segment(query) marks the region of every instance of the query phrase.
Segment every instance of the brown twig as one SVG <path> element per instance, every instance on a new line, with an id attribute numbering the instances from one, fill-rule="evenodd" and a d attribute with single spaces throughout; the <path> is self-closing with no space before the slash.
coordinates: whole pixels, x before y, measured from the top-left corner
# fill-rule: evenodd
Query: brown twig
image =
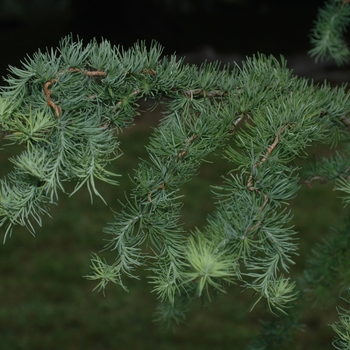
<path id="1" fill-rule="evenodd" d="M 136 89 L 136 90 L 129 94 L 128 97 L 129 98 L 136 95 L 142 91 L 141 89 Z M 122 103 L 122 101 L 119 101 L 116 105 L 116 107 L 119 107 Z"/>
<path id="2" fill-rule="evenodd" d="M 151 191 L 150 192 L 148 196 L 148 201 L 151 202 L 152 202 L 152 198 L 153 194 L 161 190 L 164 190 L 166 186 L 166 185 L 164 181 L 160 186 L 155 189 Z"/>
<path id="3" fill-rule="evenodd" d="M 49 90 L 49 88 L 53 83 L 57 82 L 57 79 L 52 79 L 44 84 L 44 92 L 46 97 L 47 105 L 53 108 L 58 119 L 60 117 L 61 113 L 61 108 L 52 101 L 51 96 L 51 90 Z"/>
<path id="4" fill-rule="evenodd" d="M 104 76 L 108 75 L 104 72 L 99 70 L 95 71 L 85 71 L 85 75 L 90 76 Z"/>
<path id="5" fill-rule="evenodd" d="M 206 91 L 202 89 L 195 89 L 191 90 L 182 90 L 182 93 L 188 98 L 193 99 L 194 95 L 200 95 L 206 97 L 225 96 L 229 95 L 228 94 L 226 91 L 216 90 L 210 91 Z"/>
<path id="6" fill-rule="evenodd" d="M 251 231 L 257 228 L 262 225 L 263 222 L 260 219 L 257 223 L 249 227 L 246 231 L 245 235 L 249 233 Z M 265 194 L 263 194 L 264 200 L 264 202 L 260 208 L 258 208 L 260 213 L 263 211 L 267 204 L 268 204 L 269 200 L 268 196 Z M 258 190 L 257 193 L 261 194 L 260 190 L 259 192 Z M 252 186 L 253 190 L 255 189 Z"/>
<path id="7" fill-rule="evenodd" d="M 182 158 L 187 154 L 187 151 L 192 142 L 198 137 L 198 134 L 195 134 L 193 135 L 189 138 L 186 139 L 186 148 L 180 152 L 178 154 L 176 160 L 177 161 Z"/>
<path id="8" fill-rule="evenodd" d="M 265 200 L 262 206 L 260 207 L 260 211 L 262 211 L 266 206 L 269 200 L 268 196 L 265 194 L 263 194 Z"/>
<path id="9" fill-rule="evenodd" d="M 268 148 L 266 153 L 261 160 L 254 165 L 255 169 L 261 166 L 269 157 L 278 144 L 280 140 L 280 136 L 286 129 L 289 125 L 284 125 L 276 134 L 275 138 L 273 142 Z M 255 191 L 260 194 L 262 193 L 254 187 L 253 182 L 253 176 L 251 173 L 248 179 L 247 186 L 247 187 L 249 191 Z M 269 200 L 268 196 L 265 194 L 261 194 L 263 195 L 265 199 L 263 205 L 258 209 L 261 211 L 265 208 Z"/>
<path id="10" fill-rule="evenodd" d="M 72 67 L 60 73 L 59 75 L 62 75 L 63 73 L 76 72 L 83 73 L 87 76 L 107 76 L 107 73 L 100 70 L 93 71 L 85 70 L 84 70 L 77 68 Z"/>
<path id="11" fill-rule="evenodd" d="M 316 180 L 320 181 L 321 184 L 325 184 L 327 182 L 326 178 L 319 176 L 313 176 L 313 177 L 307 180 L 301 180 L 300 179 L 299 184 L 306 184 L 308 188 L 312 188 L 312 182 L 314 181 L 318 181 Z"/>
<path id="12" fill-rule="evenodd" d="M 49 88 L 50 86 L 58 81 L 58 78 L 57 78 L 47 81 L 44 85 L 44 92 L 46 97 L 47 105 L 51 107 L 54 111 L 58 119 L 61 115 L 62 111 L 61 107 L 57 105 L 52 101 L 51 96 L 51 91 Z M 99 76 L 105 76 L 108 74 L 100 70 L 93 71 L 83 70 L 82 70 L 78 68 L 70 68 L 67 70 L 59 73 L 58 76 L 64 74 L 62 73 L 77 72 L 82 72 L 87 76 L 92 76 L 90 77 Z"/>
<path id="13" fill-rule="evenodd" d="M 247 186 L 247 187 L 249 191 L 255 191 L 255 188 L 253 186 L 253 176 L 251 173 L 248 179 Z"/>
<path id="14" fill-rule="evenodd" d="M 156 75 L 156 71 L 153 71 L 155 70 L 148 68 L 150 69 L 144 68 L 142 72 L 144 73 L 148 73 L 149 74 L 153 77 Z"/>
<path id="15" fill-rule="evenodd" d="M 256 168 L 257 168 L 261 166 L 268 158 L 276 147 L 279 142 L 280 136 L 285 130 L 288 126 L 289 125 L 285 125 L 278 131 L 280 132 L 276 133 L 276 136 L 272 144 L 269 146 L 267 151 L 263 158 L 253 166 Z M 247 186 L 250 191 L 254 191 L 255 189 L 253 186 L 253 176 L 251 173 L 248 180 Z"/>
<path id="16" fill-rule="evenodd" d="M 187 150 L 188 148 L 191 144 L 198 136 L 198 134 L 193 134 L 192 136 L 186 139 L 186 148 L 180 152 L 179 153 L 177 156 L 175 161 L 177 161 L 182 158 L 187 154 Z M 148 201 L 151 202 L 152 202 L 152 198 L 153 194 L 161 190 L 164 190 L 166 186 L 165 182 L 162 183 L 162 184 L 155 189 L 150 191 L 148 197 Z"/>
<path id="17" fill-rule="evenodd" d="M 235 131 L 237 127 L 237 126 L 242 120 L 242 119 L 246 116 L 242 115 L 236 119 L 232 124 L 231 131 L 230 129 L 229 134 L 233 134 Z"/>
<path id="18" fill-rule="evenodd" d="M 258 162 L 255 166 L 256 168 L 261 166 L 268 158 L 271 154 L 272 152 L 276 147 L 279 142 L 280 135 L 281 135 L 288 126 L 289 125 L 284 125 L 276 135 L 275 139 L 271 145 L 268 148 L 267 152 L 260 162 Z"/>
<path id="19" fill-rule="evenodd" d="M 321 185 L 327 183 L 327 178 L 325 177 L 315 175 L 309 179 L 305 180 L 301 180 L 297 183 L 302 184 L 307 184 L 305 185 L 309 188 L 312 188 L 312 182 L 315 181 L 319 181 Z M 337 177 L 342 177 L 348 180 L 349 178 L 348 172 L 350 171 L 350 167 L 349 167 L 342 173 L 337 175 Z M 349 1 L 350 3 L 350 0 Z"/>
<path id="20" fill-rule="evenodd" d="M 340 120 L 346 127 L 350 127 L 350 118 L 346 117 L 342 118 Z M 350 4 L 350 0 L 349 0 L 349 2 Z"/>

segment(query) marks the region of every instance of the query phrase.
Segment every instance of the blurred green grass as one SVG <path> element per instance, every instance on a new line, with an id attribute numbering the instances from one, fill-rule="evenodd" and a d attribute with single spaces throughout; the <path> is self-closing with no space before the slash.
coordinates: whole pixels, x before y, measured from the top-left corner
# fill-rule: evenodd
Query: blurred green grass
<path id="1" fill-rule="evenodd" d="M 144 272 L 140 271 L 141 281 L 128 280 L 129 293 L 116 286 L 108 286 L 105 297 L 102 293 L 92 292 L 94 283 L 83 278 L 89 271 L 89 253 L 102 250 L 104 236 L 102 229 L 106 223 L 113 220 L 112 210 L 119 210 L 118 198 L 123 201 L 124 193 L 131 190 L 131 182 L 128 176 L 137 165 L 138 159 L 147 157 L 145 146 L 152 130 L 159 120 L 160 110 L 151 113 L 144 113 L 136 119 L 136 126 L 120 134 L 121 148 L 125 154 L 114 162 L 113 167 L 116 172 L 124 174 L 120 180 L 121 185 L 115 188 L 99 183 L 98 188 L 109 205 L 105 205 L 96 197 L 92 206 L 87 190 L 83 189 L 71 198 L 62 194 L 58 206 L 51 209 L 52 218 L 46 217 L 42 228 L 38 228 L 35 238 L 22 228 L 15 228 L 13 235 L 0 248 L 0 349 L 27 349 L 32 350 L 85 349 L 89 350 L 130 349 L 243 349 L 251 337 L 259 332 L 259 318 L 265 315 L 265 308 L 260 304 L 252 313 L 247 312 L 253 300 L 248 292 L 242 294 L 239 286 L 234 286 L 204 308 L 200 303 L 188 314 L 187 324 L 178 326 L 174 333 L 160 329 L 151 319 L 157 303 L 156 296 L 150 293 L 151 287 L 147 284 Z M 294 216 L 293 223 L 300 239 L 300 253 L 292 274 L 296 276 L 304 269 L 305 258 L 313 245 L 327 235 L 330 225 L 335 225 L 342 215 L 342 205 L 337 193 L 332 190 L 332 184 L 321 185 L 315 184 L 312 189 L 303 186 L 291 205 Z M 227 174 L 231 166 L 217 154 L 209 158 L 212 163 L 203 163 L 199 176 L 185 185 L 182 191 L 184 198 L 183 220 L 187 229 L 204 226 L 206 216 L 214 207 L 209 186 L 221 182 L 220 176 Z M 336 320 L 335 306 L 326 310 L 314 307 L 310 304 L 304 319 L 305 330 L 298 333 L 290 349 L 329 349 L 334 335 L 328 324 Z M 0 152 L 1 176 L 7 173 L 11 166 L 7 158 L 19 149 L 6 148 Z M 308 153 L 324 154 L 324 148 L 312 147 Z M 106 258 L 112 260 L 113 253 L 105 253 Z"/>

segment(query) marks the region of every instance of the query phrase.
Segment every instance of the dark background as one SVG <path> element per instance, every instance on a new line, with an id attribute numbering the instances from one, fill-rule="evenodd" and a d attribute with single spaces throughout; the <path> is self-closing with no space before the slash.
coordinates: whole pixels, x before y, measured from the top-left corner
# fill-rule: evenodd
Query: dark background
<path id="1" fill-rule="evenodd" d="M 305 53 L 309 48 L 309 33 L 317 14 L 317 6 L 324 2 L 313 0 L 305 1 L 249 0 L 243 1 L 215 0 L 134 0 L 126 1 L 110 0 L 92 1 L 70 0 L 0 0 L 0 36 L 1 52 L 0 73 L 3 73 L 7 64 L 15 65 L 27 54 L 31 54 L 39 48 L 43 49 L 47 47 L 56 46 L 60 38 L 71 33 L 87 41 L 95 37 L 108 39 L 114 44 L 129 47 L 138 40 L 155 40 L 164 46 L 166 55 L 175 52 L 181 54 L 196 51 L 208 46 L 221 54 L 239 53 L 249 55 L 258 52 L 276 54 Z"/>

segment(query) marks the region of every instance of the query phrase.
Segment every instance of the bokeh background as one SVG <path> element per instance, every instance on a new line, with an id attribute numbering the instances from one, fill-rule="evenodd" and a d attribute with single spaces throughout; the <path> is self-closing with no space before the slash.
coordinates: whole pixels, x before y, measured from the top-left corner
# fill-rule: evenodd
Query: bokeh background
<path id="1" fill-rule="evenodd" d="M 97 198 L 91 206 L 89 195 L 84 189 L 70 199 L 62 194 L 59 205 L 51 210 L 52 218 L 46 217 L 35 238 L 20 228 L 15 229 L 12 237 L 0 246 L 0 349 L 56 350 L 61 349 L 73 350 L 146 349 L 244 349 L 250 338 L 259 332 L 259 319 L 266 314 L 264 306 L 260 305 L 250 314 L 251 295 L 234 286 L 207 306 L 199 304 L 188 314 L 187 324 L 178 326 L 174 332 L 161 329 L 151 319 L 157 300 L 146 280 L 144 272 L 140 271 L 141 281 L 128 280 L 129 294 L 115 286 L 108 286 L 106 296 L 92 291 L 94 284 L 82 277 L 89 273 L 89 255 L 102 249 L 104 236 L 102 230 L 106 222 L 114 220 L 111 209 L 118 210 L 124 191 L 130 191 L 131 185 L 127 174 L 132 172 L 140 158 L 147 157 L 145 146 L 152 130 L 162 116 L 160 107 L 152 112 L 147 111 L 147 104 L 141 103 L 142 114 L 135 118 L 135 126 L 120 135 L 124 155 L 112 165 L 118 173 L 124 174 L 117 189 L 99 183 L 99 189 L 109 203 L 107 207 Z M 349 66 L 339 68 L 330 63 L 315 64 L 305 53 L 310 49 L 309 33 L 317 14 L 317 8 L 324 1 L 308 0 L 283 1 L 273 0 L 146 0 L 133 1 L 29 0 L 0 0 L 0 76 L 4 76 L 8 65 L 19 66 L 22 59 L 40 49 L 55 47 L 62 37 L 71 34 L 87 42 L 93 38 L 106 38 L 114 44 L 129 47 L 138 40 L 157 41 L 164 46 L 164 53 L 186 56 L 187 62 L 199 64 L 205 60 L 239 61 L 257 52 L 286 56 L 290 66 L 296 74 L 322 81 L 326 78 L 334 85 L 349 80 Z M 311 189 L 303 188 L 291 204 L 294 215 L 295 230 L 299 231 L 300 253 L 293 275 L 298 276 L 305 266 L 305 259 L 313 245 L 328 234 L 330 225 L 335 225 L 344 214 L 341 202 L 330 184 L 316 185 Z M 231 168 L 218 154 L 209 158 L 213 163 L 204 163 L 198 177 L 184 186 L 185 201 L 183 220 L 187 229 L 203 226 L 207 214 L 214 208 L 209 185 L 221 183 L 220 175 L 227 173 Z M 330 349 L 334 332 L 326 325 L 336 320 L 335 304 L 325 307 L 310 302 L 303 321 L 305 331 L 296 333 L 295 340 L 284 349 Z M 5 147 L 0 153 L 0 173 L 2 177 L 12 168 L 8 157 L 19 152 L 18 148 Z M 310 154 L 324 155 L 328 152 L 318 144 L 309 149 Z"/>

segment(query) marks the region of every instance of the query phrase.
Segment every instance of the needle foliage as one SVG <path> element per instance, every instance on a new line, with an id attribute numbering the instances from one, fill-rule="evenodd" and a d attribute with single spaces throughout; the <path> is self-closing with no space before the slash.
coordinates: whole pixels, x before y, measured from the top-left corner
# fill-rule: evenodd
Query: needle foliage
<path id="1" fill-rule="evenodd" d="M 315 57 L 316 61 L 325 59 L 328 60 L 333 60 L 339 65 L 341 65 L 349 62 L 350 56 L 350 51 L 346 42 L 344 35 L 350 22 L 350 6 L 348 0 L 328 0 L 319 11 L 318 16 L 311 33 L 311 38 L 312 48 L 308 53 L 313 57 Z"/>
<path id="2" fill-rule="evenodd" d="M 104 229 L 107 239 L 104 249 L 114 251 L 115 261 L 107 262 L 101 254 L 92 253 L 90 280 L 97 281 L 96 289 L 103 291 L 109 282 L 128 288 L 128 278 L 138 278 L 137 271 L 143 267 L 148 273 L 149 281 L 160 302 L 155 318 L 165 323 L 183 321 L 186 312 L 196 299 L 208 300 L 232 284 L 253 292 L 252 306 L 263 300 L 271 312 L 286 317 L 297 300 L 316 285 L 316 297 L 323 296 L 331 284 L 336 283 L 346 289 L 350 286 L 348 228 L 316 247 L 299 288 L 290 275 L 290 268 L 298 251 L 298 240 L 290 222 L 292 215 L 287 206 L 300 187 L 300 170 L 294 160 L 306 156 L 306 148 L 314 142 L 323 142 L 331 147 L 349 142 L 348 124 L 350 108 L 350 98 L 345 86 L 332 88 L 326 83 L 319 85 L 293 75 L 283 57 L 277 58 L 258 54 L 246 60 L 241 67 L 207 63 L 198 66 L 185 64 L 175 56 L 163 57 L 161 46 L 154 42 L 148 47 L 141 42 L 128 49 L 113 46 L 107 41 L 93 41 L 84 46 L 82 41 L 67 37 L 60 42 L 59 47 L 24 58 L 21 68 L 11 67 L 0 95 L 0 125 L 9 144 L 23 144 L 23 153 L 10 159 L 15 167 L 0 183 L 0 225 L 4 227 L 4 239 L 11 236 L 14 225 L 25 226 L 34 235 L 34 223 L 41 225 L 43 214 L 49 214 L 51 205 L 57 205 L 60 192 L 66 193 L 65 182 L 75 182 L 71 196 L 85 185 L 92 196 L 101 196 L 94 182 L 98 179 L 117 186 L 116 174 L 110 170 L 109 164 L 121 155 L 118 132 L 132 125 L 140 99 L 150 99 L 164 106 L 164 116 L 147 145 L 148 158 L 140 160 L 139 166 L 130 176 L 134 185 L 133 191 L 121 198 L 122 208 Z M 200 165 L 210 153 L 220 149 L 232 166 L 232 172 L 223 175 L 222 185 L 212 187 L 217 209 L 207 218 L 206 226 L 187 233 L 181 222 L 181 186 L 198 174 Z M 303 175 L 307 184 L 317 179 L 335 180 L 337 189 L 345 193 L 344 200 L 348 204 L 350 192 L 348 146 L 331 158 L 313 162 Z M 251 345 L 256 349 L 268 348 L 281 335 L 275 323 L 264 324 L 265 334 Z M 349 339 L 347 310 L 340 312 L 340 322 L 332 325 L 338 336 L 334 344 L 340 349 Z M 287 328 L 298 328 L 293 313 Z"/>

